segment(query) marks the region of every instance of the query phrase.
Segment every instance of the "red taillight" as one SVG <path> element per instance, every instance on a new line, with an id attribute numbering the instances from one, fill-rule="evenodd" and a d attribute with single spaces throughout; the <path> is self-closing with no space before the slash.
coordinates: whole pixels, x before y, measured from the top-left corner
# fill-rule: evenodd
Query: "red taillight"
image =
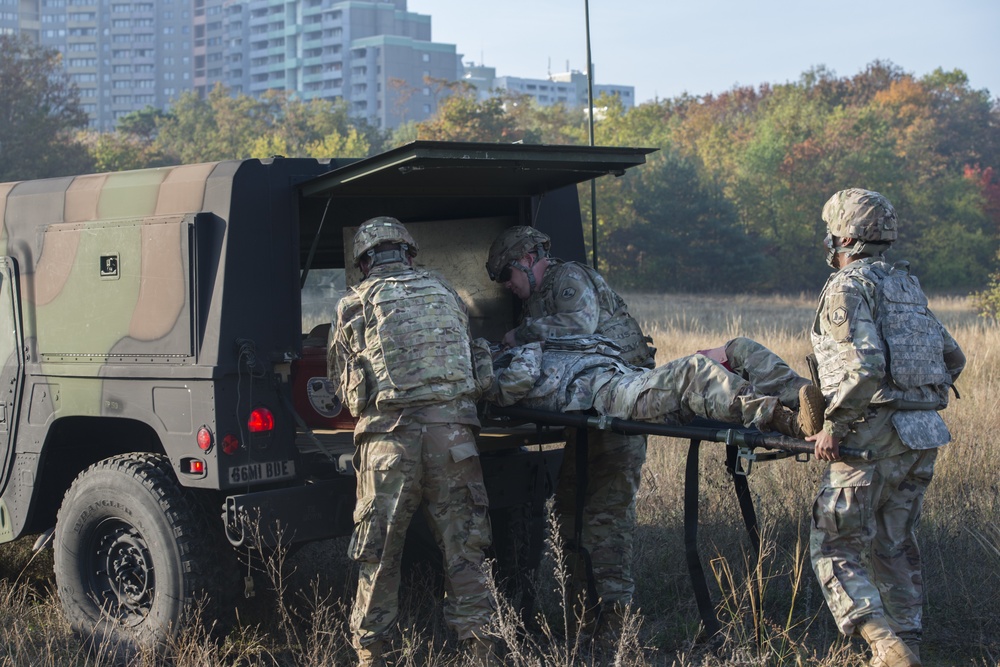
<path id="1" fill-rule="evenodd" d="M 263 407 L 258 407 L 251 412 L 248 422 L 249 431 L 252 433 L 266 432 L 274 429 L 274 419 L 271 411 Z"/>
<path id="2" fill-rule="evenodd" d="M 205 464 L 203 460 L 197 459 L 191 459 L 189 462 L 189 473 L 194 474 L 201 474 L 205 472 Z"/>
<path id="3" fill-rule="evenodd" d="M 197 444 L 202 450 L 207 451 L 213 446 L 213 439 L 211 431 L 205 426 L 202 426 L 197 433 Z"/>
<path id="4" fill-rule="evenodd" d="M 236 436 L 228 433 L 222 440 L 221 447 L 223 452 L 228 455 L 235 453 L 240 447 L 240 443 Z"/>

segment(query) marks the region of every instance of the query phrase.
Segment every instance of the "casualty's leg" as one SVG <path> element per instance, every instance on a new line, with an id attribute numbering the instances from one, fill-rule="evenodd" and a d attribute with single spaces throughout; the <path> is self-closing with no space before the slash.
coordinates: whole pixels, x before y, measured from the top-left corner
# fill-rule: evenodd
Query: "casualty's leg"
<path id="1" fill-rule="evenodd" d="M 757 393 L 778 397 L 783 405 L 793 408 L 799 408 L 799 391 L 801 387 L 811 384 L 810 380 L 801 376 L 791 369 L 786 362 L 769 349 L 756 341 L 745 337 L 737 337 L 725 344 L 725 353 L 729 366 L 734 373 L 749 381 Z"/>

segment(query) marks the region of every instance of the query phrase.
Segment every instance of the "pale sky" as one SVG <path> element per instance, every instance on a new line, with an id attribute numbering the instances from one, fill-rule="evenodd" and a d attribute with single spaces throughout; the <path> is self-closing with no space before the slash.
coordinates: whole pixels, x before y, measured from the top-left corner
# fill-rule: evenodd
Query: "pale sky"
<path id="1" fill-rule="evenodd" d="M 675 97 L 685 92 L 695 95 L 724 92 L 736 85 L 778 84 L 798 80 L 804 71 L 823 64 L 839 77 L 854 76 L 876 59 L 886 60 L 919 77 L 939 68 L 964 70 L 973 89 L 988 89 L 992 97 L 1000 97 L 1000 0 L 619 0 L 590 0 L 591 46 L 597 84 L 634 85 L 637 102 Z M 540 78 L 569 69 L 586 71 L 585 0 L 408 0 L 408 10 L 431 16 L 432 41 L 455 44 L 465 60 L 495 67 L 498 75 Z"/>

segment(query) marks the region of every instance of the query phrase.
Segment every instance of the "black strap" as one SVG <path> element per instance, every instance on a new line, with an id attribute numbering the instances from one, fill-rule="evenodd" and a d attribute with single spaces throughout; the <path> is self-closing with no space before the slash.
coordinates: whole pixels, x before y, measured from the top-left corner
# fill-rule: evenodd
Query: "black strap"
<path id="1" fill-rule="evenodd" d="M 691 439 L 688 451 L 685 474 L 684 505 L 684 535 L 686 558 L 697 605 L 704 625 L 707 638 L 712 638 L 720 632 L 720 625 L 715 613 L 704 570 L 699 558 L 697 539 L 699 503 L 699 440 Z"/>
<path id="2" fill-rule="evenodd" d="M 576 437 L 575 465 L 576 473 L 576 492 L 574 538 L 575 546 L 579 557 L 583 560 L 586 572 L 586 609 L 596 609 L 599 600 L 591 555 L 583 543 L 584 512 L 587 500 L 589 476 L 589 443 L 588 428 L 576 428 Z"/>
<path id="3" fill-rule="evenodd" d="M 726 467 L 733 480 L 734 488 L 743 520 L 751 543 L 747 576 L 752 578 L 757 567 L 760 551 L 760 534 L 752 496 L 749 490 L 747 475 L 738 473 L 739 468 L 738 447 L 731 445 L 727 445 L 727 456 Z M 762 638 L 760 624 L 755 624 L 756 634 L 755 639 L 756 645 L 760 646 Z M 759 590 L 754 586 L 747 586 L 749 593 L 752 598 L 757 596 Z M 760 600 L 752 600 L 751 604 L 753 609 L 760 609 Z"/>
<path id="4" fill-rule="evenodd" d="M 738 474 L 738 446 L 727 445 L 727 456 L 726 467 L 733 480 L 734 487 L 744 524 L 751 542 L 752 554 L 751 569 L 756 566 L 760 548 L 760 537 L 753 499 L 750 493 L 746 474 Z"/>

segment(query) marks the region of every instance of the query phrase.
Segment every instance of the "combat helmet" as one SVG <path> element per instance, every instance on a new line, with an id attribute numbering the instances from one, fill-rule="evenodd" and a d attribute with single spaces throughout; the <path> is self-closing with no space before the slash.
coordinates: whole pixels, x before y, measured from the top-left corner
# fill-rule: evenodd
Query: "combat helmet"
<path id="1" fill-rule="evenodd" d="M 821 218 L 826 222 L 828 231 L 824 243 L 827 249 L 826 263 L 833 268 L 837 268 L 835 257 L 839 254 L 846 254 L 849 258 L 860 255 L 875 256 L 882 256 L 897 237 L 897 216 L 891 203 L 882 195 L 876 192 L 857 188 L 850 188 L 836 193 L 825 203 Z M 835 238 L 849 238 L 855 241 L 849 246 L 836 246 Z"/>
<path id="2" fill-rule="evenodd" d="M 399 262 L 404 260 L 406 255 L 414 257 L 418 254 L 419 247 L 409 232 L 401 222 L 394 218 L 386 216 L 380 216 L 368 220 L 360 225 L 355 234 L 353 242 L 353 257 L 355 266 L 359 268 L 361 258 L 366 255 L 372 258 L 372 265 L 395 261 Z M 399 249 L 376 254 L 374 248 L 385 243 L 392 243 L 399 244 Z"/>
<path id="3" fill-rule="evenodd" d="M 551 242 L 550 237 L 532 226 L 515 226 L 506 229 L 495 239 L 490 248 L 486 265 L 487 273 L 492 281 L 501 282 L 501 277 L 506 267 L 510 266 L 526 254 L 530 252 L 536 252 L 539 257 L 547 257 Z"/>
<path id="4" fill-rule="evenodd" d="M 894 207 L 884 196 L 876 192 L 857 188 L 853 188 L 836 192 L 823 206 L 822 219 L 826 222 L 829 233 L 838 238 L 851 238 L 866 242 L 891 243 L 897 239 L 897 217 Z"/>

